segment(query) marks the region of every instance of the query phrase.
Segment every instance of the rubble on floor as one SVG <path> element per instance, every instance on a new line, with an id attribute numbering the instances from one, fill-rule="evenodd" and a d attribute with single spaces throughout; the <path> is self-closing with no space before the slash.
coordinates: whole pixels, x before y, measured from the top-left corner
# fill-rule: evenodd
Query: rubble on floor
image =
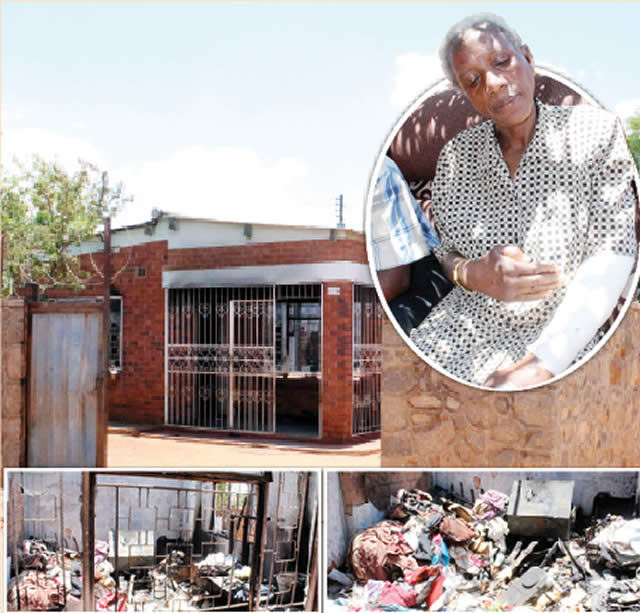
<path id="1" fill-rule="evenodd" d="M 571 499 L 569 488 L 568 506 L 562 499 L 556 507 L 564 509 L 528 522 L 516 517 L 508 495 L 497 491 L 487 491 L 472 503 L 442 491 L 431 494 L 418 490 L 401 490 L 394 496 L 386 519 L 356 534 L 350 543 L 345 569 L 331 568 L 328 577 L 328 596 L 331 607 L 341 607 L 353 611 L 373 610 L 398 611 L 414 609 L 436 611 L 640 611 L 640 519 L 627 519 L 613 514 L 594 521 L 583 531 L 568 531 Z M 538 508 L 552 508 L 557 501 L 547 493 L 531 500 L 546 502 Z M 527 536 L 513 534 L 526 524 Z M 527 533 L 537 521 L 538 535 Z M 564 539 L 557 536 L 559 530 L 569 536 Z M 528 491 L 537 494 L 533 485 Z"/>
<path id="2" fill-rule="evenodd" d="M 108 561 L 109 547 L 105 541 L 96 541 L 94 562 L 96 611 L 200 611 L 214 608 L 247 610 L 249 602 L 251 567 L 239 564 L 230 554 L 212 553 L 201 561 L 191 564 L 181 550 L 172 550 L 154 566 L 121 571 L 117 590 L 113 564 Z M 64 571 L 62 564 L 63 553 L 55 551 L 55 545 L 42 541 L 29 539 L 24 541 L 18 556 L 19 574 L 9 582 L 7 596 L 8 610 L 53 611 L 81 609 L 82 587 L 82 561 L 80 552 L 64 549 Z M 302 606 L 289 606 L 293 595 L 298 603 L 304 600 L 307 574 L 276 573 L 271 590 L 266 583 L 261 586 L 261 606 L 290 611 L 301 610 Z"/>
<path id="3" fill-rule="evenodd" d="M 67 598 L 72 598 L 72 574 L 71 569 L 72 559 L 71 555 L 65 556 L 56 552 L 55 544 L 35 539 L 26 539 L 22 543 L 17 553 L 17 562 L 19 574 L 11 579 L 7 587 L 7 603 L 9 610 L 26 610 L 37 611 L 60 610 L 65 605 Z"/>

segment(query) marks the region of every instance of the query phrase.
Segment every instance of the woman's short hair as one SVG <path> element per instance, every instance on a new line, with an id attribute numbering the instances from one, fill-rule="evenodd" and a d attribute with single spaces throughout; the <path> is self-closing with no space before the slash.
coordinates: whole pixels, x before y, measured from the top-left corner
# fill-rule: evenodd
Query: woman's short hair
<path id="1" fill-rule="evenodd" d="M 453 54 L 462 41 L 465 33 L 471 29 L 475 30 L 493 32 L 497 31 L 503 33 L 507 40 L 513 44 L 516 49 L 520 49 L 523 44 L 522 40 L 517 31 L 507 24 L 504 19 L 494 14 L 488 13 L 477 13 L 461 20 L 455 24 L 450 28 L 441 44 L 439 51 L 439 55 L 443 71 L 446 77 L 455 88 L 459 88 L 452 65 Z"/>

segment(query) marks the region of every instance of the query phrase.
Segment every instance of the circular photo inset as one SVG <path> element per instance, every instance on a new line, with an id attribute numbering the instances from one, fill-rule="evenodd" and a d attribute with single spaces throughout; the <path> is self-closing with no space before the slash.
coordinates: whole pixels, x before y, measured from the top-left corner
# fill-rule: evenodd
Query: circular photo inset
<path id="1" fill-rule="evenodd" d="M 469 385 L 496 390 L 517 390 L 540 386 L 568 374 L 592 356 L 610 337 L 635 295 L 638 278 L 638 173 L 620 121 L 570 78 L 535 65 L 531 50 L 502 19 L 484 14 L 455 25 L 446 36 L 439 54 L 446 77 L 427 90 L 406 112 L 391 133 L 376 164 L 369 189 L 366 228 L 369 259 L 380 297 L 397 330 L 425 361 L 444 374 Z"/>

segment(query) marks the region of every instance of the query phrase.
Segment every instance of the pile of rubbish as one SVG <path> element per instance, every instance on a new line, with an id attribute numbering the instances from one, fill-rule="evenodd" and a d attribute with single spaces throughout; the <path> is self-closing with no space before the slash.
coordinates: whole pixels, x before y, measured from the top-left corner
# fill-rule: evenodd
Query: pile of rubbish
<path id="1" fill-rule="evenodd" d="M 199 562 L 192 562 L 184 551 L 170 548 L 166 556 L 153 566 L 121 570 L 116 588 L 114 568 L 109 559 L 109 545 L 103 541 L 96 541 L 94 562 L 96 611 L 199 611 L 217 608 L 248 609 L 251 568 L 238 562 L 230 555 L 222 553 L 211 553 Z M 19 574 L 10 581 L 7 594 L 8 610 L 52 611 L 57 610 L 81 610 L 82 594 L 82 560 L 79 552 L 68 549 L 57 551 L 55 544 L 30 539 L 24 541 L 18 555 Z M 270 590 L 268 583 L 261 585 L 261 606 L 283 606 L 289 610 L 295 610 L 287 603 L 303 601 L 307 576 L 302 573 L 283 572 L 276 575 Z"/>
<path id="2" fill-rule="evenodd" d="M 570 533 L 567 519 L 567 538 L 550 537 L 543 517 L 538 534 L 525 536 L 511 533 L 507 515 L 509 497 L 500 491 L 486 491 L 471 504 L 451 494 L 440 497 L 418 490 L 400 490 L 392 499 L 386 519 L 356 534 L 350 544 L 344 569 L 330 568 L 328 594 L 332 607 L 346 608 L 350 611 L 376 610 L 397 611 L 416 609 L 434 611 L 623 611 L 640 610 L 640 519 L 627 519 L 613 515 L 594 521 L 582 534 Z"/>
<path id="3" fill-rule="evenodd" d="M 76 601 L 78 606 L 69 607 L 77 610 L 82 596 L 82 568 L 81 555 L 77 550 L 66 548 L 60 552 L 55 542 L 33 539 L 25 539 L 17 553 L 18 575 L 13 577 L 9 583 L 7 591 L 7 601 L 9 610 L 20 610 L 43 611 L 62 610 L 68 603 Z M 113 568 L 106 559 L 108 552 L 107 543 L 96 540 L 95 565 L 96 596 L 100 610 L 113 610 L 115 583 L 111 575 Z"/>
<path id="4" fill-rule="evenodd" d="M 128 591 L 129 610 L 142 611 L 197 611 L 224 608 L 245 609 L 249 606 L 251 567 L 240 563 L 231 556 L 220 552 L 210 554 L 200 561 L 192 564 L 183 551 L 171 550 L 168 555 L 150 570 L 138 571 L 131 575 L 129 579 L 121 579 L 121 588 Z M 302 599 L 307 576 L 301 573 L 297 575 L 297 583 L 295 588 L 290 576 L 285 589 L 279 590 L 282 585 L 283 575 L 293 575 L 293 573 L 282 573 L 274 578 L 274 584 L 270 590 L 268 584 L 261 584 L 261 606 L 279 604 L 275 601 L 285 593 L 290 603 L 293 590 L 298 598 Z"/>
<path id="5" fill-rule="evenodd" d="M 182 550 L 172 550 L 162 560 L 151 569 L 133 574 L 128 580 L 122 579 L 122 589 L 128 590 L 128 600 L 133 610 L 144 611 L 195 611 L 228 605 L 237 605 L 247 602 L 249 595 L 249 579 L 251 572 L 250 567 L 235 563 L 232 556 L 221 553 L 213 553 L 193 565 Z"/>
<path id="6" fill-rule="evenodd" d="M 37 611 L 58 610 L 65 602 L 66 592 L 62 567 L 58 563 L 58 557 L 49 544 L 32 539 L 26 539 L 22 544 L 17 553 L 19 574 L 10 581 L 7 590 L 7 601 L 9 610 L 26 609 Z M 70 586 L 70 575 L 66 585 Z"/>

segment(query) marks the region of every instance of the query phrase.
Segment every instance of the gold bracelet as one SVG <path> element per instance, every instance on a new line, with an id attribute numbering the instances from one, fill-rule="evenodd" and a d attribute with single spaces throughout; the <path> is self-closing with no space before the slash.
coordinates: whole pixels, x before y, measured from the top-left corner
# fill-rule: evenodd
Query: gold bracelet
<path id="1" fill-rule="evenodd" d="M 462 285 L 459 279 L 459 268 L 468 261 L 462 258 L 455 264 L 453 271 L 453 283 L 458 287 L 468 294 L 473 294 L 476 292 L 467 288 Z"/>

